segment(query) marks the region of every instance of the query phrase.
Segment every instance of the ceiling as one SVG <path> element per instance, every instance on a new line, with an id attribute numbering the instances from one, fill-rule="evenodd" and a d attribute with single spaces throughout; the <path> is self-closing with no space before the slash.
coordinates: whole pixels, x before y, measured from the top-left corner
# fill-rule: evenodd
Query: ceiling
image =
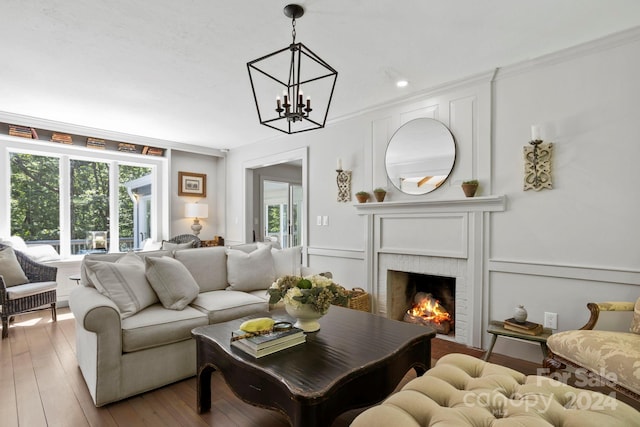
<path id="1" fill-rule="evenodd" d="M 259 125 L 245 63 L 286 46 L 291 42 L 291 22 L 281 11 L 291 1 L 271 0 L 101 0 L 1 0 L 0 53 L 0 111 L 175 142 L 229 149 L 284 134 Z M 296 22 L 297 38 L 339 72 L 328 122 L 445 83 L 550 53 L 640 25 L 640 0 L 304 0 L 305 15 Z M 394 85 L 397 79 L 406 78 L 410 84 L 401 90 Z"/>

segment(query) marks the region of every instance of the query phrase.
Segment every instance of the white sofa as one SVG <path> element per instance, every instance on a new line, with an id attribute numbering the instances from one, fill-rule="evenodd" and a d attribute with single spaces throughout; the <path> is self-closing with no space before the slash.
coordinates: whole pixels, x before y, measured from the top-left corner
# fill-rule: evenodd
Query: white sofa
<path id="1" fill-rule="evenodd" d="M 233 250 L 217 247 L 119 254 L 86 255 L 81 270 L 81 285 L 72 291 L 69 303 L 76 320 L 76 354 L 78 363 L 95 405 L 100 406 L 193 376 L 196 372 L 196 348 L 190 332 L 195 327 L 229 320 L 268 310 L 268 297 L 265 291 L 276 277 L 287 274 L 310 274 L 301 265 L 301 247 L 278 250 L 258 243 L 244 245 Z M 170 292 L 186 293 L 178 298 Z M 144 285 L 145 279 L 154 294 Z M 168 286 L 168 292 L 160 286 Z"/>

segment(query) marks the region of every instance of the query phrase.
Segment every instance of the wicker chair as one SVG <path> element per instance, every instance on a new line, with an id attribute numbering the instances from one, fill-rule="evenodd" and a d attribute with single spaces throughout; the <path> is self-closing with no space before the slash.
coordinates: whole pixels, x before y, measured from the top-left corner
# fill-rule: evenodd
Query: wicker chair
<path id="1" fill-rule="evenodd" d="M 196 235 L 188 234 L 182 234 L 171 238 L 168 242 L 173 243 L 183 243 L 194 242 L 193 248 L 197 248 L 201 247 L 201 241 Z"/>
<path id="2" fill-rule="evenodd" d="M 9 331 L 9 324 L 14 315 L 35 310 L 49 308 L 44 306 L 49 305 L 52 311 L 52 319 L 55 323 L 57 319 L 56 306 L 57 297 L 56 288 L 56 282 L 57 268 L 39 263 L 35 262 L 20 251 L 14 250 L 18 262 L 29 280 L 27 284 L 7 287 L 0 271 L 0 299 L 2 326 L 2 339 L 7 338 Z M 0 244 L 0 249 L 7 246 Z"/>

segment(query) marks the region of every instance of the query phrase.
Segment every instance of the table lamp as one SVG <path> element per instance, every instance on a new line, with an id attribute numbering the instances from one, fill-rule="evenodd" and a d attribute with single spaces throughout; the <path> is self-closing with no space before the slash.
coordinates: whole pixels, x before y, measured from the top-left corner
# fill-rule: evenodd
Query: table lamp
<path id="1" fill-rule="evenodd" d="M 208 204 L 190 203 L 185 203 L 185 217 L 190 218 L 194 218 L 194 221 L 191 227 L 193 234 L 197 236 L 200 232 L 202 228 L 199 219 L 208 217 Z"/>

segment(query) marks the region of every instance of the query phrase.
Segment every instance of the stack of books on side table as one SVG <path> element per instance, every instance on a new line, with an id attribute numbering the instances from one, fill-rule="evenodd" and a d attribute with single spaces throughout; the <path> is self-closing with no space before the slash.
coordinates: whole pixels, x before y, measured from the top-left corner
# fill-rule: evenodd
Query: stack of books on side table
<path id="1" fill-rule="evenodd" d="M 539 335 L 543 332 L 543 325 L 532 322 L 527 321 L 523 322 L 518 322 L 513 318 L 509 318 L 504 321 L 504 329 L 532 336 Z"/>
<path id="2" fill-rule="evenodd" d="M 254 357 L 259 358 L 306 342 L 306 336 L 303 330 L 294 327 L 287 330 L 270 332 L 270 333 L 251 336 L 245 338 L 233 339 L 247 335 L 245 331 L 239 330 L 233 333 L 232 338 L 231 345 Z"/>

